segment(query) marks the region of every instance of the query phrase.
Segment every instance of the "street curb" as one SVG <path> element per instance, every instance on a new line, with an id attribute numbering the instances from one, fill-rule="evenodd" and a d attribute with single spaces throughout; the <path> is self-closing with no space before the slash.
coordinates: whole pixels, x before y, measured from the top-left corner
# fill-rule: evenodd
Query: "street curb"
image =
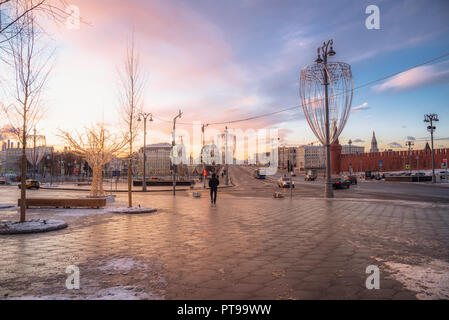
<path id="1" fill-rule="evenodd" d="M 88 189 L 65 188 L 57 188 L 41 187 L 41 189 L 50 190 L 72 191 L 85 191 L 90 192 L 90 190 Z M 139 190 L 132 190 L 133 193 L 142 193 L 161 192 L 172 192 L 172 189 L 168 190 L 149 190 L 145 191 Z M 129 191 L 127 190 L 114 190 L 112 191 L 104 189 L 105 193 L 124 193 Z M 176 189 L 176 191 L 187 191 L 191 189 L 189 189 Z"/>

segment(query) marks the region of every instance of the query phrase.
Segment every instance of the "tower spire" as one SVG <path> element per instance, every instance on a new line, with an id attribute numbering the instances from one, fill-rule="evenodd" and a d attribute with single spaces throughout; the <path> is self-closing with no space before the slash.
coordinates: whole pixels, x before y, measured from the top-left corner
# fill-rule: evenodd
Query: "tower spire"
<path id="1" fill-rule="evenodd" d="M 377 144 L 377 140 L 375 135 L 375 131 L 373 131 L 373 134 L 371 143 L 371 147 L 370 151 L 371 153 L 378 152 L 379 152 L 378 146 Z"/>

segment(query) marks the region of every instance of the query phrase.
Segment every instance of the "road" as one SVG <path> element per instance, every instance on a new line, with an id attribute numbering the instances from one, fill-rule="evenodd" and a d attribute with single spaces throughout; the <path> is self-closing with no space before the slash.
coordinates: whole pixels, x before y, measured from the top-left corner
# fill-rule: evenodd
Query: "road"
<path id="1" fill-rule="evenodd" d="M 449 186 L 435 185 L 427 183 L 403 183 L 379 181 L 359 181 L 357 185 L 353 185 L 349 190 L 335 190 L 334 195 L 337 198 L 358 198 L 397 200 L 404 200 L 426 202 L 449 203 Z M 290 190 L 277 188 L 277 180 L 286 173 L 278 171 L 275 175 L 260 180 L 253 177 L 253 168 L 241 166 L 237 166 L 230 169 L 232 180 L 236 187 L 224 190 L 224 196 L 265 197 L 272 197 L 275 192 L 283 192 L 286 196 L 290 196 Z M 324 192 L 324 182 L 322 178 L 314 182 L 304 181 L 303 175 L 294 176 L 295 187 L 293 190 L 293 197 L 321 197 Z"/>

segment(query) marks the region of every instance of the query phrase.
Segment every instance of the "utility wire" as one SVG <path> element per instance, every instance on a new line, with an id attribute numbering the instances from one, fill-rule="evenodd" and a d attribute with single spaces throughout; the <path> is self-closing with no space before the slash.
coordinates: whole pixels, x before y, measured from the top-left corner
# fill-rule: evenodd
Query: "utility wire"
<path id="1" fill-rule="evenodd" d="M 348 90 L 344 92 L 330 96 L 329 98 L 344 94 L 344 93 L 357 90 L 374 84 L 396 76 L 400 74 L 411 70 L 431 63 L 442 59 L 449 56 L 449 51 L 447 53 L 418 64 L 412 66 L 406 69 L 396 72 L 375 80 L 370 81 L 364 84 L 357 86 L 351 90 Z M 229 124 L 248 121 L 269 116 L 279 114 L 288 111 L 297 109 L 303 106 L 303 104 L 297 106 L 285 108 L 280 110 L 262 114 L 241 119 L 219 122 L 212 122 L 206 124 L 208 125 L 220 125 Z M 166 122 L 172 122 L 172 121 L 153 116 L 155 118 L 161 121 Z M 177 122 L 177 124 L 184 125 L 191 125 L 191 123 Z M 325 99 L 323 98 L 312 101 L 315 103 Z"/>

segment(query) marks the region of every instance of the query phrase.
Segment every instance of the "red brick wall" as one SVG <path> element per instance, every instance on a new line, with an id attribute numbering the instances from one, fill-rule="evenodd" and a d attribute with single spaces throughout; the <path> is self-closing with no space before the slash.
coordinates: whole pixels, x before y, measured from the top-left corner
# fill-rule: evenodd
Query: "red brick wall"
<path id="1" fill-rule="evenodd" d="M 339 167 L 332 168 L 334 173 L 349 172 L 349 167 L 350 159 L 351 157 L 352 167 L 354 172 L 373 171 L 406 171 L 405 165 L 409 162 L 409 151 L 386 151 L 388 152 L 371 153 L 367 153 L 356 155 L 340 155 Z M 411 152 L 411 170 L 426 170 L 432 168 L 431 155 L 431 151 L 417 150 Z M 449 159 L 449 149 L 435 149 L 435 167 L 437 170 L 441 168 L 442 159 Z M 379 165 L 379 160 L 383 160 L 383 168 L 381 169 Z"/>

